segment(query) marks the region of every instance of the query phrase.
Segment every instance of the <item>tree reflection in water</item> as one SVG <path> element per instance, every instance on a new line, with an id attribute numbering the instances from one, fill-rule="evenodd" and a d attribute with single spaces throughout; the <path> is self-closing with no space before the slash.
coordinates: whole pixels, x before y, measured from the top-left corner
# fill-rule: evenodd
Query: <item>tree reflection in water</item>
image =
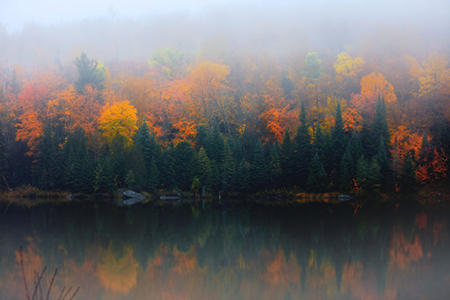
<path id="1" fill-rule="evenodd" d="M 396 212 L 394 204 L 365 205 L 354 217 L 352 206 L 344 204 L 317 203 L 285 205 L 228 204 L 226 211 L 211 204 L 203 208 L 201 203 L 186 203 L 173 206 L 143 205 L 132 207 L 117 207 L 107 204 L 76 203 L 72 204 L 41 206 L 24 209 L 12 206 L 1 222 L 0 233 L 1 238 L 0 249 L 2 256 L 0 274 L 0 289 L 6 299 L 25 299 L 18 256 L 9 249 L 18 249 L 24 244 L 24 262 L 27 266 L 27 278 L 33 278 L 33 274 L 46 266 L 50 269 L 60 268 L 53 288 L 60 291 L 64 286 L 81 286 L 76 299 L 443 299 L 450 291 L 450 255 L 448 251 L 448 224 L 445 218 L 449 210 L 447 206 L 399 208 Z M 43 278 L 47 287 L 51 278 Z"/>

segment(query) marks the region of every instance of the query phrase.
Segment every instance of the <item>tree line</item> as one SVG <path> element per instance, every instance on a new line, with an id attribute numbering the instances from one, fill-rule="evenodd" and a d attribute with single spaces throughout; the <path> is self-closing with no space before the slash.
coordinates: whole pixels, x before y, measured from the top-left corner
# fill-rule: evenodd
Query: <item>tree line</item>
<path id="1" fill-rule="evenodd" d="M 192 191 L 196 193 L 251 193 L 267 190 L 292 189 L 315 193 L 333 191 L 356 194 L 414 190 L 416 186 L 447 178 L 450 124 L 446 117 L 449 74 L 444 56 L 432 55 L 421 65 L 410 61 L 410 71 L 416 71 L 416 86 L 398 86 L 402 93 L 395 93 L 393 87 L 380 72 L 363 75 L 365 62 L 361 57 L 351 57 L 347 51 L 339 54 L 331 73 L 323 71 L 326 67 L 315 52 L 307 54 L 301 69 L 282 71 L 273 58 L 231 57 L 228 65 L 210 61 L 195 61 L 193 57 L 174 49 L 163 49 L 154 53 L 146 68 L 129 63 L 109 63 L 108 67 L 84 54 L 73 60 L 78 76 L 72 85 L 63 70 L 33 74 L 32 80 L 25 80 L 20 67 L 14 68 L 2 91 L 1 120 L 4 126 L 0 145 L 2 184 L 14 187 L 30 184 L 44 190 L 65 190 L 88 193 L 109 193 L 118 188 L 129 188 L 154 192 L 161 190 Z M 430 115 L 437 110 L 435 117 L 421 114 L 418 110 Z"/>

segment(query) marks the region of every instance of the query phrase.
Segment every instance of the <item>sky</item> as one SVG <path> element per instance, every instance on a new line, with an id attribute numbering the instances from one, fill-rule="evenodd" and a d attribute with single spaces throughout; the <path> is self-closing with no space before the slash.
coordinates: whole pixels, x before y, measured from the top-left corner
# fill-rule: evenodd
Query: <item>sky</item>
<path id="1" fill-rule="evenodd" d="M 311 8 L 332 8 L 341 13 L 343 18 L 352 18 L 355 13 L 362 14 L 372 14 L 376 13 L 389 18 L 395 18 L 399 16 L 416 18 L 433 18 L 434 14 L 450 16 L 450 0 L 381 0 L 375 1 L 353 0 L 311 0 L 307 1 L 297 0 L 280 0 L 276 1 L 262 0 L 151 0 L 34 0 L 0 0 L 0 21 L 8 33 L 21 30 L 25 24 L 33 22 L 44 25 L 62 24 L 76 20 L 106 18 L 132 18 L 136 19 L 157 14 L 178 13 L 185 13 L 194 14 L 206 9 L 213 8 L 247 7 L 252 6 L 280 9 L 294 7 L 307 10 Z"/>
<path id="2" fill-rule="evenodd" d="M 47 25 L 59 24 L 76 20 L 102 18 L 136 18 L 143 17 L 154 14 L 163 14 L 176 12 L 189 13 L 197 13 L 202 10 L 212 7 L 217 7 L 235 5 L 244 1 L 232 0 L 227 1 L 215 0 L 191 0 L 187 1 L 179 0 L 100 0 L 8 0 L 0 0 L 0 20 L 6 28 L 9 33 L 16 31 L 20 31 L 25 23 L 34 22 Z M 245 5 L 270 5 L 270 1 L 263 1 L 245 0 Z M 285 4 L 292 2 L 284 0 Z"/>

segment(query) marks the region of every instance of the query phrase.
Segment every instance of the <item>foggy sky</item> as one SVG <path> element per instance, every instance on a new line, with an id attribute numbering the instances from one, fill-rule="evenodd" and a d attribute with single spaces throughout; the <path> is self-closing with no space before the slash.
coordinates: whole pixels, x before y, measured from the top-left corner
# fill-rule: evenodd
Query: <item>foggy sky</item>
<path id="1" fill-rule="evenodd" d="M 6 63 L 45 64 L 57 60 L 70 62 L 83 51 L 99 60 L 124 59 L 147 59 L 153 50 L 163 47 L 174 47 L 191 51 L 212 47 L 231 50 L 259 52 L 264 51 L 281 54 L 310 51 L 340 53 L 347 44 L 355 48 L 364 44 L 367 49 L 370 42 L 381 51 L 400 51 L 420 58 L 432 52 L 450 54 L 450 0 L 381 0 L 375 1 L 353 0 L 340 1 L 336 0 L 295 1 L 287 0 L 270 1 L 266 0 L 230 0 L 226 1 L 212 0 L 64 0 L 0 0 L 0 59 Z"/>
<path id="2" fill-rule="evenodd" d="M 393 21 L 397 19 L 414 18 L 432 20 L 436 22 L 443 21 L 449 23 L 450 9 L 450 1 L 446 0 L 381 0 L 375 1 L 353 0 L 342 1 L 334 0 L 316 0 L 304 1 L 280 0 L 276 1 L 262 0 L 136 0 L 41 0 L 0 0 L 0 21 L 9 33 L 21 30 L 25 24 L 32 22 L 48 25 L 55 24 L 62 24 L 77 20 L 103 18 L 138 18 L 156 14 L 164 14 L 176 12 L 194 14 L 206 9 L 215 8 L 227 8 L 234 7 L 239 10 L 245 7 L 259 7 L 271 9 L 290 9 L 294 8 L 312 12 L 319 10 L 340 13 L 342 18 L 352 18 L 357 14 L 369 17 L 375 15 L 379 18 Z"/>

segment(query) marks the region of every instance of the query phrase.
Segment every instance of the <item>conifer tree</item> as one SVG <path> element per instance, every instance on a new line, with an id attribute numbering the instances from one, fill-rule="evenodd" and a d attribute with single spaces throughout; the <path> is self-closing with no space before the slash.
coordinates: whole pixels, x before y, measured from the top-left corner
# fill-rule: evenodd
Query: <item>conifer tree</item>
<path id="1" fill-rule="evenodd" d="M 250 165 L 246 162 L 244 158 L 243 157 L 237 169 L 236 179 L 236 183 L 239 191 L 244 192 L 245 192 L 249 191 L 251 183 L 251 174 Z"/>
<path id="2" fill-rule="evenodd" d="M 0 183 L 1 181 L 0 186 L 6 186 L 9 190 L 9 186 L 6 177 L 8 170 L 8 147 L 5 139 L 5 135 L 3 131 L 3 126 L 1 120 L 0 122 Z"/>
<path id="3" fill-rule="evenodd" d="M 44 135 L 41 142 L 39 144 L 39 155 L 36 162 L 33 174 L 35 184 L 41 189 L 46 190 L 55 190 L 61 187 L 62 181 L 61 158 L 59 148 L 59 136 L 54 132 L 49 124 L 47 124 L 44 131 Z"/>
<path id="4" fill-rule="evenodd" d="M 328 183 L 328 179 L 322 163 L 319 156 L 317 152 L 316 153 L 311 162 L 310 170 L 309 173 L 307 181 L 307 186 L 308 190 L 312 192 L 317 193 L 325 192 L 327 188 Z"/>
<path id="5" fill-rule="evenodd" d="M 94 191 L 98 193 L 112 193 L 116 187 L 116 183 L 114 178 L 114 174 L 111 162 L 108 156 L 104 158 L 100 159 L 95 169 L 94 176 Z"/>
<path id="6" fill-rule="evenodd" d="M 161 156 L 161 160 L 159 161 L 158 168 L 160 172 L 160 181 L 164 189 L 173 189 L 176 184 L 175 164 L 174 153 L 174 147 L 172 143 L 168 148 L 164 150 Z"/>
<path id="7" fill-rule="evenodd" d="M 281 183 L 282 176 L 282 172 L 280 158 L 280 152 L 281 150 L 277 141 L 272 145 L 269 155 L 268 172 L 268 177 L 270 185 L 274 188 L 277 189 L 280 187 Z"/>
<path id="8" fill-rule="evenodd" d="M 280 157 L 280 163 L 282 171 L 282 178 L 284 186 L 292 186 L 294 182 L 294 173 L 295 169 L 294 160 L 293 156 L 294 156 L 293 148 L 291 138 L 288 130 L 286 130 L 284 135 L 283 142 L 281 146 Z"/>
<path id="9" fill-rule="evenodd" d="M 131 170 L 129 170 L 126 176 L 125 181 L 126 185 L 128 189 L 133 189 L 136 183 L 133 171 Z"/>
<path id="10" fill-rule="evenodd" d="M 351 187 L 352 173 L 351 168 L 352 170 L 352 158 L 350 152 L 350 147 L 348 147 L 342 159 L 341 160 L 339 174 L 339 185 L 340 191 L 345 192 L 349 192 Z"/>
<path id="11" fill-rule="evenodd" d="M 84 89 L 86 85 L 91 85 L 91 87 L 100 91 L 105 88 L 103 82 L 105 78 L 102 72 L 97 68 L 98 62 L 92 59 L 92 60 L 87 57 L 86 53 L 83 52 L 79 58 L 77 57 L 74 61 L 74 63 L 78 69 L 79 76 L 77 81 L 75 82 L 75 86 L 77 93 L 82 94 L 84 93 Z"/>
<path id="12" fill-rule="evenodd" d="M 189 190 L 191 186 L 195 171 L 194 151 L 191 147 L 190 143 L 186 141 L 181 141 L 176 147 L 174 153 L 175 165 L 174 163 L 175 172 L 175 176 L 176 186 L 185 191 Z"/>
<path id="13" fill-rule="evenodd" d="M 197 177 L 199 179 L 202 192 L 203 196 L 205 194 L 207 189 L 209 189 L 211 184 L 212 178 L 212 173 L 211 164 L 209 159 L 204 148 L 202 147 L 201 146 L 198 156 L 198 165 L 199 163 Z"/>
<path id="14" fill-rule="evenodd" d="M 401 191 L 406 192 L 412 192 L 416 190 L 417 182 L 416 172 L 414 164 L 410 153 L 408 152 L 405 156 L 404 158 L 402 171 L 400 177 L 399 183 L 400 185 Z"/>
<path id="15" fill-rule="evenodd" d="M 315 133 L 314 138 L 313 147 L 313 151 L 317 152 L 325 168 L 326 164 L 327 166 L 328 156 L 327 158 L 328 150 L 328 136 L 322 131 L 322 127 L 320 123 L 321 122 L 318 122 Z"/>
<path id="16" fill-rule="evenodd" d="M 390 149 L 390 136 L 389 127 L 387 121 L 386 109 L 385 105 L 384 96 L 381 98 L 379 94 L 376 107 L 372 129 L 373 133 L 373 142 L 377 142 L 379 136 L 381 136 L 385 145 L 385 149 Z"/>
<path id="17" fill-rule="evenodd" d="M 384 140 L 380 134 L 378 151 L 375 157 L 377 161 L 380 168 L 381 181 L 381 188 L 380 190 L 384 192 L 388 192 L 392 190 L 394 186 L 393 185 L 393 171 L 391 167 L 391 164 Z"/>
<path id="18" fill-rule="evenodd" d="M 341 107 L 339 101 L 337 101 L 337 104 L 335 120 L 335 124 L 332 130 L 331 137 L 331 145 L 330 152 L 331 162 L 330 166 L 333 171 L 333 182 L 337 184 L 339 177 L 339 169 L 340 163 L 345 151 L 348 142 L 347 137 L 343 128 L 343 124 L 341 111 Z"/>
<path id="19" fill-rule="evenodd" d="M 230 191 L 232 189 L 234 181 L 234 163 L 230 147 L 226 139 L 224 146 L 224 150 L 222 166 L 222 173 L 221 180 L 222 190 L 226 192 Z"/>
<path id="20" fill-rule="evenodd" d="M 300 117 L 300 124 L 298 128 L 293 142 L 294 146 L 294 163 L 296 167 L 294 175 L 296 179 L 295 184 L 299 186 L 304 188 L 308 177 L 309 169 L 309 165 L 311 161 L 312 151 L 311 139 L 308 128 L 307 124 L 305 107 L 303 101 L 302 101 Z"/>
<path id="21" fill-rule="evenodd" d="M 258 141 L 255 147 L 252 163 L 251 170 L 252 181 L 256 189 L 261 189 L 263 188 L 265 183 L 266 183 L 266 161 L 265 159 L 263 147 L 260 141 Z"/>
<path id="22" fill-rule="evenodd" d="M 156 161 L 156 157 L 153 157 L 151 161 L 150 167 L 147 173 L 148 175 L 148 183 L 147 185 L 151 191 L 152 191 L 156 190 L 159 186 L 160 182 L 159 177 L 160 172 L 159 172 Z"/>

